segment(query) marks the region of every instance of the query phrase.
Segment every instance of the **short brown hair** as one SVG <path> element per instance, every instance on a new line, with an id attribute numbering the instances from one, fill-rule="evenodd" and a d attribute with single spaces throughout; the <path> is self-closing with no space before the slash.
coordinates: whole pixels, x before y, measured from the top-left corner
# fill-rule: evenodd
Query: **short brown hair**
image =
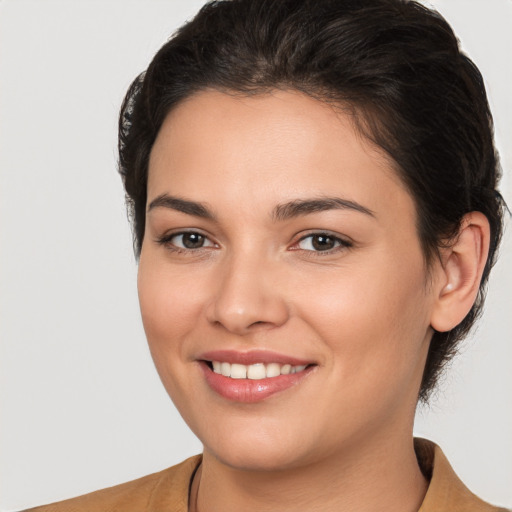
<path id="1" fill-rule="evenodd" d="M 277 88 L 295 89 L 325 101 L 334 102 L 351 109 L 363 134 L 387 152 L 396 164 L 397 171 L 414 199 L 417 212 L 417 228 L 427 264 L 438 254 L 439 248 L 458 233 L 463 216 L 470 211 L 484 212 L 491 227 L 491 245 L 477 300 L 465 319 L 450 332 L 435 332 L 431 341 L 419 397 L 425 401 L 434 387 L 441 370 L 454 354 L 458 343 L 467 333 L 481 312 L 488 278 L 502 233 L 503 202 L 496 188 L 501 173 L 493 141 L 493 123 L 481 74 L 471 60 L 461 52 L 453 31 L 440 14 L 414 1 L 400 0 L 222 0 L 208 3 L 160 49 L 145 72 L 137 77 L 128 91 L 121 110 L 119 133 L 119 169 L 124 181 L 128 208 L 133 224 L 135 251 L 139 255 L 144 235 L 148 164 L 151 149 L 165 117 L 178 103 L 198 91 L 210 88 L 253 95 Z"/>

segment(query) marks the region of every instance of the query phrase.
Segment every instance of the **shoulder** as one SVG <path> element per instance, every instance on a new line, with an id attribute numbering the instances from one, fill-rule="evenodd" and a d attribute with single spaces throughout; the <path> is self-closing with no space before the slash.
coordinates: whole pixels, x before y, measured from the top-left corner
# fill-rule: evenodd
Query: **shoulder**
<path id="1" fill-rule="evenodd" d="M 440 447 L 430 441 L 423 439 L 415 439 L 415 448 L 419 463 L 425 475 L 430 478 L 430 482 L 427 493 L 421 506 L 419 512 L 510 512 L 505 509 L 497 507 L 483 501 L 469 490 L 462 482 L 454 471 Z"/>
<path id="2" fill-rule="evenodd" d="M 186 460 L 182 463 L 164 470 L 132 481 L 63 501 L 30 509 L 23 512 L 122 512 L 154 512 L 162 510 L 169 510 L 175 512 L 186 511 L 188 506 L 188 492 L 191 479 L 201 460 L 201 456 L 196 456 Z"/>

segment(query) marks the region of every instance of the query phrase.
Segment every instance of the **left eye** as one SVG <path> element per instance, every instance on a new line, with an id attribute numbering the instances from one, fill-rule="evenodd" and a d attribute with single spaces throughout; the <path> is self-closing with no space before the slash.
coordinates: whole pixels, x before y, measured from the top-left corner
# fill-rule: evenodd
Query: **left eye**
<path id="1" fill-rule="evenodd" d="M 184 249 L 197 249 L 205 247 L 211 247 L 215 245 L 205 236 L 200 233 L 196 232 L 186 232 L 184 233 L 180 233 L 173 235 L 169 238 L 168 238 L 167 242 L 179 248 Z"/>
<path id="2" fill-rule="evenodd" d="M 323 233 L 318 233 L 307 236 L 301 239 L 297 244 L 300 249 L 310 251 L 315 251 L 319 252 L 332 250 L 337 248 L 341 246 L 348 246 L 349 244 L 338 238 L 332 235 L 327 234 Z"/>

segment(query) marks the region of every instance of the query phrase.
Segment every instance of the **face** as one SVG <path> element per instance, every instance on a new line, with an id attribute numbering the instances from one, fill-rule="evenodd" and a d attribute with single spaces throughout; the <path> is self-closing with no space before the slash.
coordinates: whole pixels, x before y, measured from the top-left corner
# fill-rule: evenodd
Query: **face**
<path id="1" fill-rule="evenodd" d="M 203 443 L 206 453 L 233 467 L 264 470 L 290 468 L 349 453 L 376 440 L 390 439 L 411 430 L 416 400 L 431 334 L 430 319 L 433 302 L 415 224 L 415 204 L 384 155 L 355 132 L 348 116 L 298 92 L 281 91 L 249 98 L 205 90 L 182 103 L 165 120 L 150 156 L 146 231 L 140 259 L 138 285 L 143 321 L 152 355 L 164 386 L 187 423 Z"/>

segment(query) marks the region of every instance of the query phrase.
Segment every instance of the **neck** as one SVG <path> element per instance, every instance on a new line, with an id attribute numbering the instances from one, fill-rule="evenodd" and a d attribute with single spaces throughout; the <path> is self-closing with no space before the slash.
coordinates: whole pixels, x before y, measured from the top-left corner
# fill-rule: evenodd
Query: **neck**
<path id="1" fill-rule="evenodd" d="M 204 454 L 196 502 L 197 512 L 224 512 L 255 511 L 262 512 L 279 510 L 283 512 L 300 510 L 306 512 L 320 511 L 325 512 L 368 512 L 378 510 L 382 512 L 410 512 L 418 510 L 426 492 L 427 483 L 420 470 L 414 451 L 412 433 L 408 437 L 396 436 L 377 439 L 370 443 L 366 439 L 365 446 L 351 446 L 350 450 L 333 454 L 327 458 L 291 469 L 275 471 L 261 471 L 241 470 L 226 465 L 206 450 Z"/>

